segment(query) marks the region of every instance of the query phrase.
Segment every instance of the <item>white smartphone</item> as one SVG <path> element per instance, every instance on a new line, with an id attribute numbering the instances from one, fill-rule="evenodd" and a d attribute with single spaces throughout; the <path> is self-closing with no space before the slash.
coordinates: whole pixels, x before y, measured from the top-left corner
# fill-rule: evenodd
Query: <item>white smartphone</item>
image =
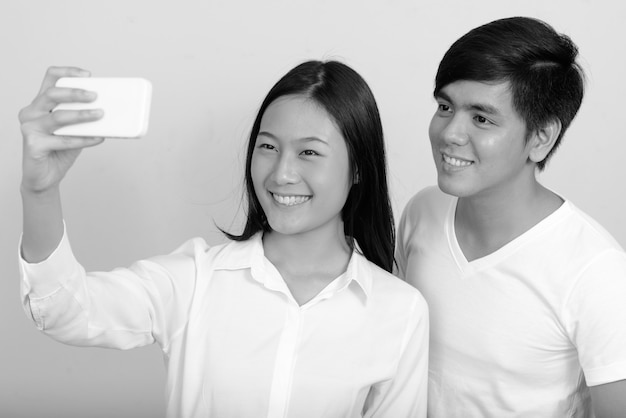
<path id="1" fill-rule="evenodd" d="M 88 109 L 103 109 L 104 115 L 100 120 L 84 123 L 70 125 L 57 129 L 54 135 L 116 138 L 138 138 L 146 134 L 148 128 L 152 93 L 152 84 L 144 78 L 104 77 L 62 77 L 57 82 L 55 86 L 77 88 L 97 92 L 97 99 L 89 103 L 64 103 L 57 105 L 55 109 L 69 109 L 73 110 Z"/>

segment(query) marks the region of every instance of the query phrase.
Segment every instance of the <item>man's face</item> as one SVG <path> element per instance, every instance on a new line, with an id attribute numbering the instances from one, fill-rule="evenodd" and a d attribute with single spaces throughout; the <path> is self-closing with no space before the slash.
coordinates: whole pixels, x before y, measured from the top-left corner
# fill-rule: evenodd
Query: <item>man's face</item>
<path id="1" fill-rule="evenodd" d="M 436 97 L 438 107 L 431 121 L 429 132 L 433 154 L 438 174 L 438 184 L 443 192 L 459 197 L 503 196 L 518 190 L 534 178 L 534 164 L 528 160 L 530 146 L 526 146 L 526 125 L 513 106 L 512 95 L 508 82 L 494 83 L 489 84 L 475 81 L 457 81 L 444 86 Z"/>

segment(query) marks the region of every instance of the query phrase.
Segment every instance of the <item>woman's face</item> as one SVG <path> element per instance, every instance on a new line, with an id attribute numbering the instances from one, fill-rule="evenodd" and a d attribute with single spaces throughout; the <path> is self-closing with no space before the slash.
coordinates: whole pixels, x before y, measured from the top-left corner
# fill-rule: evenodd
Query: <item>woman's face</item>
<path id="1" fill-rule="evenodd" d="M 338 231 L 343 235 L 343 224 L 341 213 L 352 184 L 348 152 L 345 140 L 328 113 L 312 99 L 299 95 L 288 95 L 275 100 L 266 110 L 262 118 L 251 161 L 251 173 L 254 189 L 272 230 L 277 233 L 288 235 L 327 232 L 336 235 Z"/>

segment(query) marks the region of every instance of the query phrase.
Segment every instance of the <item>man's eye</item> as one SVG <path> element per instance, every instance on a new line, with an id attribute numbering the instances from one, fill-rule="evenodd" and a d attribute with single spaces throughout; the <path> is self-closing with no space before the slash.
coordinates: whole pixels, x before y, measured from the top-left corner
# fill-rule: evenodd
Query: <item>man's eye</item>
<path id="1" fill-rule="evenodd" d="M 484 117 L 480 115 L 476 115 L 474 119 L 480 124 L 486 124 L 490 123 L 490 121 Z"/>
<path id="2" fill-rule="evenodd" d="M 447 112 L 450 111 L 450 106 L 446 104 L 438 104 L 438 110 L 443 112 Z"/>

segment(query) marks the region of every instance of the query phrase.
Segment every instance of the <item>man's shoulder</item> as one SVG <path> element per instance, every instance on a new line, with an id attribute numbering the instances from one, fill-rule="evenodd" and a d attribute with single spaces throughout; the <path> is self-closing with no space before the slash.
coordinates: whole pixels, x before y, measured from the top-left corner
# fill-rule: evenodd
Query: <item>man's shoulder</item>
<path id="1" fill-rule="evenodd" d="M 624 250 L 612 234 L 594 218 L 576 206 L 570 201 L 566 201 L 563 205 L 565 210 L 569 215 L 565 224 L 560 227 L 575 237 L 571 240 L 581 245 L 596 247 L 600 249 L 614 249 L 623 252 Z"/>
<path id="2" fill-rule="evenodd" d="M 402 214 L 397 231 L 398 245 L 405 248 L 409 247 L 409 243 L 417 237 L 432 236 L 432 234 L 438 234 L 445 223 L 456 198 L 450 195 L 445 194 L 436 186 L 431 186 L 423 189 L 411 198 L 407 204 Z"/>
<path id="3" fill-rule="evenodd" d="M 433 210 L 440 212 L 442 208 L 447 207 L 450 203 L 455 198 L 442 192 L 437 186 L 428 186 L 417 193 L 409 200 L 404 210 L 404 216 L 407 217 L 415 216 L 425 211 Z"/>

